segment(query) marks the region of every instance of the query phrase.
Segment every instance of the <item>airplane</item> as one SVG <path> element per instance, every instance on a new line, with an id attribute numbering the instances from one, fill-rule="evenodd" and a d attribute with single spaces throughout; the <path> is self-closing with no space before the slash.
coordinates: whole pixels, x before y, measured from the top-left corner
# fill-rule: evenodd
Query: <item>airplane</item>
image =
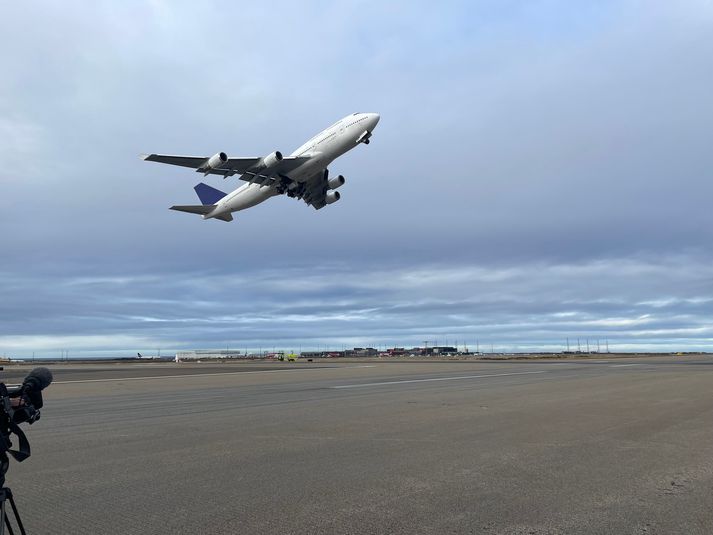
<path id="1" fill-rule="evenodd" d="M 228 222 L 233 220 L 232 213 L 252 207 L 274 196 L 284 194 L 292 198 L 301 199 L 318 210 L 339 200 L 341 196 L 337 189 L 346 182 L 342 174 L 329 179 L 328 166 L 337 158 L 360 144 L 369 144 L 373 131 L 380 119 L 380 115 L 376 113 L 354 113 L 341 119 L 309 140 L 288 156 L 283 156 L 280 151 L 275 151 L 264 157 L 229 157 L 223 151 L 209 157 L 180 156 L 155 154 L 141 155 L 143 160 L 192 168 L 206 176 L 210 174 L 221 175 L 224 179 L 236 175 L 242 180 L 247 182 L 230 193 L 225 193 L 202 182 L 194 187 L 202 205 L 175 205 L 169 209 L 200 215 L 205 219 L 217 219 Z"/>
<path id="2" fill-rule="evenodd" d="M 143 353 L 137 352 L 137 356 L 136 358 L 140 360 L 163 360 L 167 358 L 166 356 L 160 356 L 160 350 L 158 355 L 143 355 L 141 354 Z"/>

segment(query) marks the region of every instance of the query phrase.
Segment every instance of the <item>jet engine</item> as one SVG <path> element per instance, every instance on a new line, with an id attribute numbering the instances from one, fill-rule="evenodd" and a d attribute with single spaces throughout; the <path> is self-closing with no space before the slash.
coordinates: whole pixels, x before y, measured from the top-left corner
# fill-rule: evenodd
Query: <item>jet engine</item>
<path id="1" fill-rule="evenodd" d="M 226 153 L 222 152 L 219 152 L 208 159 L 205 165 L 205 169 L 217 169 L 219 168 L 228 161 L 228 157 Z"/>
<path id="2" fill-rule="evenodd" d="M 339 192 L 335 191 L 328 191 L 325 197 L 325 203 L 327 204 L 331 204 L 339 200 L 341 196 Z"/>
<path id="3" fill-rule="evenodd" d="M 260 163 L 260 169 L 268 169 L 277 165 L 284 158 L 280 151 L 275 151 L 262 159 Z"/>
<path id="4" fill-rule="evenodd" d="M 331 190 L 335 190 L 340 187 L 345 183 L 345 179 L 343 175 L 339 175 L 339 176 L 332 178 L 328 180 L 328 188 Z"/>

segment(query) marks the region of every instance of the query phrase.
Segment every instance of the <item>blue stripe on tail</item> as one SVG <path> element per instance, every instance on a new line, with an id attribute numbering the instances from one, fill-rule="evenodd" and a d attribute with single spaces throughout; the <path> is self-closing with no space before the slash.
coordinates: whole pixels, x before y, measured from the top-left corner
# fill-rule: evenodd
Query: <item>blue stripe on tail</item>
<path id="1" fill-rule="evenodd" d="M 227 195 L 227 194 L 208 185 L 204 183 L 200 183 L 194 187 L 194 189 L 203 205 L 212 205 L 217 203 L 221 199 Z"/>

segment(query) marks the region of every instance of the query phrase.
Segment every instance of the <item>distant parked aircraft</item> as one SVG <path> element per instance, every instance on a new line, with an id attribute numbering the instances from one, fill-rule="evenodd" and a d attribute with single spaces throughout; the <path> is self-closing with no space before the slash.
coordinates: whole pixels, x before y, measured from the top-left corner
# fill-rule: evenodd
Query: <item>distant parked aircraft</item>
<path id="1" fill-rule="evenodd" d="M 202 204 L 174 206 L 170 209 L 202 215 L 203 219 L 233 220 L 232 213 L 252 207 L 276 195 L 285 194 L 290 197 L 301 199 L 316 209 L 320 209 L 339 200 L 341 194 L 335 190 L 346 182 L 342 174 L 330 179 L 327 167 L 338 157 L 362 143 L 368 144 L 380 117 L 378 113 L 354 113 L 340 120 L 305 143 L 286 158 L 277 150 L 264 157 L 228 157 L 226 153 L 220 152 L 210 157 L 177 156 L 152 154 L 140 156 L 145 160 L 193 168 L 205 175 L 216 174 L 225 178 L 235 175 L 248 183 L 227 194 L 201 182 L 194 188 Z"/>
<path id="2" fill-rule="evenodd" d="M 161 355 L 148 355 L 144 356 L 139 352 L 137 352 L 137 357 L 138 359 L 149 360 L 158 360 L 168 358 L 166 357 L 161 357 Z"/>

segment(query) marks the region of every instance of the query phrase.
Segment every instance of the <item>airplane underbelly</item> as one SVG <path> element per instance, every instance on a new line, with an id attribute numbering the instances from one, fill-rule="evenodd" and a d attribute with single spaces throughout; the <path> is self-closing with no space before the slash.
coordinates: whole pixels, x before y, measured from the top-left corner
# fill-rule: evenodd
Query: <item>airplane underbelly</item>
<path id="1" fill-rule="evenodd" d="M 290 178 L 296 181 L 302 181 L 307 180 L 317 172 L 326 166 L 324 158 L 320 156 L 313 158 L 298 168 L 292 173 L 290 173 Z"/>
<path id="2" fill-rule="evenodd" d="M 252 184 L 248 186 L 231 200 L 229 204 L 231 213 L 232 212 L 243 210 L 254 206 L 261 203 L 271 197 L 278 194 L 273 188 L 266 186 L 261 186 L 257 184 Z"/>

